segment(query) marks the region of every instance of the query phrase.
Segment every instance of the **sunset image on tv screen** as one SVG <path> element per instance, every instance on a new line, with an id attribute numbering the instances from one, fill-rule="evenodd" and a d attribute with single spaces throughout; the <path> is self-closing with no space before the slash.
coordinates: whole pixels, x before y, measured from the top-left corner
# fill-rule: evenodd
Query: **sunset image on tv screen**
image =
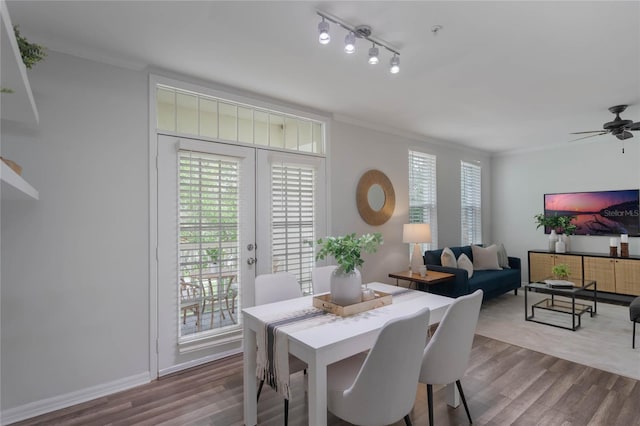
<path id="1" fill-rule="evenodd" d="M 627 234 L 634 236 L 640 236 L 640 190 L 623 190 L 548 194 L 544 195 L 545 216 L 562 215 L 572 215 L 577 217 L 571 222 L 577 225 L 575 235 L 600 235 Z"/>

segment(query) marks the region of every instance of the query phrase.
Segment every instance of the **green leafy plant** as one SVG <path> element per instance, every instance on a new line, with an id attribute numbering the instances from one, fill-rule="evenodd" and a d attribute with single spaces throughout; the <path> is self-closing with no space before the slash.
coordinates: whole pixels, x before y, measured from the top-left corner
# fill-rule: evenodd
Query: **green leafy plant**
<path id="1" fill-rule="evenodd" d="M 316 255 L 316 260 L 323 260 L 330 255 L 335 259 L 341 269 L 346 273 L 352 272 L 356 267 L 361 266 L 364 262 L 361 256 L 361 252 L 372 253 L 377 252 L 377 247 L 384 242 L 381 233 L 365 234 L 357 238 L 355 232 L 344 236 L 334 237 L 327 237 L 316 241 L 320 249 Z"/>
<path id="2" fill-rule="evenodd" d="M 552 274 L 557 277 L 560 278 L 565 279 L 569 277 L 570 273 L 570 271 L 568 265 L 564 264 L 559 264 L 552 267 Z"/>
<path id="3" fill-rule="evenodd" d="M 33 65 L 43 60 L 46 55 L 45 49 L 43 46 L 33 43 L 28 42 L 28 40 L 20 34 L 18 26 L 14 26 L 14 31 L 17 42 L 22 58 L 23 62 L 27 69 L 31 69 Z"/>
<path id="4" fill-rule="evenodd" d="M 11 89 L 2 87 L 1 89 L 0 87 L 0 93 L 6 93 L 8 94 L 13 93 L 15 92 Z"/>
<path id="5" fill-rule="evenodd" d="M 556 230 L 557 232 L 566 234 L 567 235 L 571 235 L 576 231 L 577 226 L 571 222 L 577 217 L 575 216 L 559 216 L 559 229 Z"/>
<path id="6" fill-rule="evenodd" d="M 222 250 L 218 248 L 209 248 L 205 250 L 205 251 L 208 257 L 212 264 L 216 264 L 218 263 L 220 259 L 222 254 Z"/>
<path id="7" fill-rule="evenodd" d="M 533 216 L 537 224 L 536 230 L 542 227 L 548 227 L 554 230 L 558 233 L 563 233 L 567 235 L 570 235 L 574 233 L 577 227 L 577 226 L 571 222 L 576 218 L 576 216 L 570 215 L 558 215 L 557 213 L 553 215 L 546 216 L 542 213 Z"/>

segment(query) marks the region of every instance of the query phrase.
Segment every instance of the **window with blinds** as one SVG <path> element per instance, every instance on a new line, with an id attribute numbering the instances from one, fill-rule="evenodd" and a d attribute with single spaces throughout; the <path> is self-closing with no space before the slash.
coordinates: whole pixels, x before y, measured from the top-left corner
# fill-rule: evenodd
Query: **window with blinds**
<path id="1" fill-rule="evenodd" d="M 312 290 L 311 272 L 315 263 L 314 247 L 308 243 L 316 240 L 315 231 L 316 169 L 311 166 L 274 162 L 271 166 L 271 191 L 272 195 L 271 216 L 272 272 L 285 271 L 290 272 L 296 276 L 305 294 L 310 294 Z"/>
<path id="2" fill-rule="evenodd" d="M 204 320 L 207 315 L 220 316 L 220 301 L 224 299 L 229 289 L 225 288 L 225 277 L 234 276 L 238 279 L 239 239 L 239 163 L 234 158 L 184 150 L 179 150 L 179 273 L 181 285 L 194 289 L 197 300 L 204 302 L 202 310 L 201 330 L 222 326 L 220 321 Z"/>
<path id="3" fill-rule="evenodd" d="M 436 156 L 409 150 L 409 223 L 429 223 L 431 226 L 432 242 L 429 244 L 423 244 L 422 251 L 438 247 L 437 216 L 436 170 Z"/>
<path id="4" fill-rule="evenodd" d="M 481 167 L 477 165 L 462 161 L 461 164 L 461 225 L 462 245 L 481 244 L 482 240 L 481 201 Z"/>

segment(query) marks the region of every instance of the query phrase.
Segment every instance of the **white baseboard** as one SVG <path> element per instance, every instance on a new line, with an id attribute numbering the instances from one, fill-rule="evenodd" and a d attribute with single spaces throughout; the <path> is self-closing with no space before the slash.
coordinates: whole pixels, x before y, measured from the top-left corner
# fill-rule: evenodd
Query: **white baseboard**
<path id="1" fill-rule="evenodd" d="M 207 356 L 190 361 L 179 364 L 163 369 L 158 372 L 160 377 L 183 370 L 189 368 L 195 367 L 206 363 L 214 361 L 234 355 L 242 352 L 242 348 L 235 348 L 230 350 L 213 355 Z"/>
<path id="2" fill-rule="evenodd" d="M 2 425 L 6 425 L 67 407 L 111 394 L 145 384 L 150 383 L 150 375 L 148 371 L 121 379 L 76 391 L 61 395 L 33 402 L 20 406 L 8 409 L 2 411 L 2 417 L 1 421 Z"/>

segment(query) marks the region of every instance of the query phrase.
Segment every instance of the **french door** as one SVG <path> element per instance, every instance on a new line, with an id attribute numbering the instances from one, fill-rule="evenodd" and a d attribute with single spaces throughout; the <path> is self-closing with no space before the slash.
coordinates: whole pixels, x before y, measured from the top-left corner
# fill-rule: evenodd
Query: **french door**
<path id="1" fill-rule="evenodd" d="M 252 289 L 255 275 L 255 150 L 251 148 L 159 135 L 158 140 L 158 368 L 160 376 L 184 368 L 203 358 L 215 358 L 240 349 L 241 318 L 240 311 L 249 295 L 245 289 Z"/>
<path id="2" fill-rule="evenodd" d="M 311 271 L 314 265 L 314 240 L 326 234 L 324 158 L 170 136 L 158 135 L 158 163 L 158 374 L 163 375 L 241 350 L 241 308 L 253 305 L 254 278 L 257 274 L 285 271 L 295 274 L 304 292 L 311 292 Z"/>

